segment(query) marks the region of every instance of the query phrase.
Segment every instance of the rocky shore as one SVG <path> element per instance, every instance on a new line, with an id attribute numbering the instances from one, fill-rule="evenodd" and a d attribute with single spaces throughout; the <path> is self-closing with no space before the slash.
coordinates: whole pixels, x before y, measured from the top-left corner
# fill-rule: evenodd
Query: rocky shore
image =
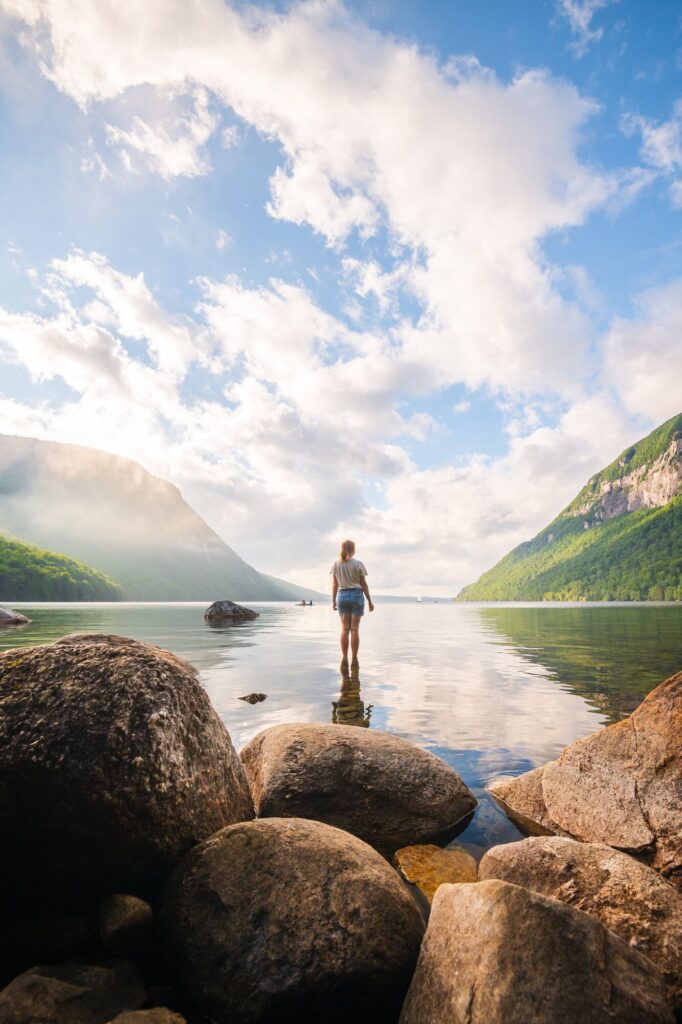
<path id="1" fill-rule="evenodd" d="M 279 725 L 259 734 L 238 754 L 190 664 L 158 648 L 122 637 L 79 634 L 42 647 L 9 650 L 0 656 L 0 976 L 0 1024 L 278 1024 L 290 1021 L 396 1024 L 671 1024 L 682 1015 L 682 673 L 661 684 L 629 718 L 567 748 L 557 761 L 490 790 L 530 838 L 488 850 L 479 865 L 450 839 L 477 807 L 475 798 L 457 774 L 440 759 L 393 735 L 340 725 Z"/>

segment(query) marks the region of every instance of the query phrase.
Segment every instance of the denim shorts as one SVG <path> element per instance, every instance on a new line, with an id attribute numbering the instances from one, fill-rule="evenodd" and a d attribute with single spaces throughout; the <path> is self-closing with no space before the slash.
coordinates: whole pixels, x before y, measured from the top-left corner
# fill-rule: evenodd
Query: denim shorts
<path id="1" fill-rule="evenodd" d="M 337 608 L 340 615 L 350 614 L 354 616 L 360 616 L 364 615 L 364 591 L 359 587 L 354 588 L 345 588 L 338 591 L 337 596 Z"/>

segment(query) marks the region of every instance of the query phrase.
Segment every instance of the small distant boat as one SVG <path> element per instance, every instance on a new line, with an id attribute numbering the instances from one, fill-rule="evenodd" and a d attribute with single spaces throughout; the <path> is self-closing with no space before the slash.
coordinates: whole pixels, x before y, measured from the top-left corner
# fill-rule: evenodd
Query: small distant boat
<path id="1" fill-rule="evenodd" d="M 418 604 L 419 603 L 422 603 L 422 598 L 421 596 L 417 596 L 416 600 Z"/>

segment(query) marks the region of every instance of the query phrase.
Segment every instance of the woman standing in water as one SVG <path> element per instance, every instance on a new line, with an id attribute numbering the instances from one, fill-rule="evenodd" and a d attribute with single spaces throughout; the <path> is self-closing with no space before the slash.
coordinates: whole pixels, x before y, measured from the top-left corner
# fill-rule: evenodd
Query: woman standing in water
<path id="1" fill-rule="evenodd" d="M 371 613 L 374 608 L 366 581 L 367 571 L 363 563 L 355 557 L 355 543 L 351 540 L 343 540 L 339 556 L 332 566 L 331 572 L 333 579 L 332 595 L 333 609 L 338 610 L 341 621 L 340 643 L 342 655 L 341 670 L 348 666 L 348 649 L 350 640 L 352 658 L 351 667 L 358 667 L 359 631 L 360 621 L 364 613 L 365 595 Z"/>

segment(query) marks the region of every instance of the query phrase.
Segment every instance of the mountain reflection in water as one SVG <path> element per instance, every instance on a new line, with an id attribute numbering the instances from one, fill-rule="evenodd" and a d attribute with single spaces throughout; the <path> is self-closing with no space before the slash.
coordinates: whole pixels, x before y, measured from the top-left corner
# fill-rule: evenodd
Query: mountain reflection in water
<path id="1" fill-rule="evenodd" d="M 682 666 L 682 606 L 496 605 L 384 603 L 379 599 L 374 613 L 363 620 L 359 678 L 339 679 L 338 618 L 327 604 L 302 609 L 294 605 L 255 603 L 261 617 L 237 626 L 209 629 L 202 618 L 208 604 L 16 605 L 34 620 L 27 626 L 0 631 L 0 649 L 42 643 L 73 632 L 108 632 L 144 640 L 168 649 L 192 663 L 238 749 L 261 730 L 275 724 L 334 721 L 396 733 L 445 759 L 475 792 L 480 802 L 473 820 L 459 839 L 478 855 L 491 845 L 517 838 L 519 834 L 485 792 L 486 783 L 499 775 L 517 775 L 558 756 L 566 745 L 629 713 L 650 689 Z M 252 705 L 238 699 L 249 693 L 267 694 L 267 700 Z"/>

